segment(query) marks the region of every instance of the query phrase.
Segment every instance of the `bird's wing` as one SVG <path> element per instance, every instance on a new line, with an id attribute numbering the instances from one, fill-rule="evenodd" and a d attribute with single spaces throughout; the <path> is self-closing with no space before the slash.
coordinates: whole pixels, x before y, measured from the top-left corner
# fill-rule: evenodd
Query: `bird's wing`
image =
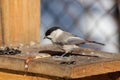
<path id="1" fill-rule="evenodd" d="M 56 43 L 60 44 L 73 45 L 84 43 L 85 43 L 85 40 L 77 36 L 67 32 L 65 32 L 55 40 L 58 40 L 54 42 L 58 42 Z"/>
<path id="2" fill-rule="evenodd" d="M 69 37 L 66 42 L 68 44 L 72 44 L 70 45 L 77 44 L 75 45 L 80 44 L 84 44 L 86 41 L 83 39 L 79 37 Z"/>

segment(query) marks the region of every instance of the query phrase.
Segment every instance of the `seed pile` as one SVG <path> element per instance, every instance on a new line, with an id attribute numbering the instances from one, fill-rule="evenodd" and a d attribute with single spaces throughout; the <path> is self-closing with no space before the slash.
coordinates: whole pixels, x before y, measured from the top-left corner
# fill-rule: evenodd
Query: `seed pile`
<path id="1" fill-rule="evenodd" d="M 21 50 L 20 50 L 16 48 L 3 47 L 1 48 L 0 49 L 0 55 L 13 55 L 21 53 Z"/>

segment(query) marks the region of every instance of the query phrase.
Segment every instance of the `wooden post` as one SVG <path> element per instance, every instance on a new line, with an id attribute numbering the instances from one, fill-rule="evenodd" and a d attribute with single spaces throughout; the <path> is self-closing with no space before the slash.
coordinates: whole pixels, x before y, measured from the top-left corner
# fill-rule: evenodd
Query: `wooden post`
<path id="1" fill-rule="evenodd" d="M 3 29 L 2 30 L 4 31 L 2 31 L 4 35 L 3 36 L 4 44 L 6 45 L 13 44 L 17 44 L 21 43 L 25 44 L 31 42 L 29 41 L 40 42 L 40 0 L 0 0 L 1 4 L 1 12 L 2 16 L 1 17 L 2 21 L 1 25 Z"/>
<path id="2" fill-rule="evenodd" d="M 4 43 L 3 40 L 3 39 L 2 32 L 3 34 L 2 29 L 2 19 L 1 8 L 0 9 L 0 46 Z"/>

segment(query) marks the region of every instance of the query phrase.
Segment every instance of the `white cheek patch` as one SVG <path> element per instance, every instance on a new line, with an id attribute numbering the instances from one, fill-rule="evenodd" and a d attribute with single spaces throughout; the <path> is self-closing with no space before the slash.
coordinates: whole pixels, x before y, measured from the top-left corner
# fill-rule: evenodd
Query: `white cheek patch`
<path id="1" fill-rule="evenodd" d="M 59 29 L 57 30 L 52 32 L 50 37 L 55 38 L 59 37 L 63 32 L 63 31 Z"/>
<path id="2" fill-rule="evenodd" d="M 49 36 L 46 37 L 51 38 L 52 38 L 50 34 Z"/>

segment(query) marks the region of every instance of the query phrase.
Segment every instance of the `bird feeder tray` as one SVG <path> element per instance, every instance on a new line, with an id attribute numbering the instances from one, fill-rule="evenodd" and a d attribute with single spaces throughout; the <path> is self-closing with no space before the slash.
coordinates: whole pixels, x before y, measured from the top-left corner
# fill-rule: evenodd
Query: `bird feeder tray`
<path id="1" fill-rule="evenodd" d="M 65 57 L 61 58 L 60 55 L 62 55 L 64 52 L 57 48 L 56 46 L 52 45 L 40 45 L 42 46 L 26 47 L 25 47 L 21 49 L 22 53 L 21 54 L 13 55 L 0 55 L 0 68 L 3 69 L 19 71 L 31 73 L 40 74 L 44 75 L 60 77 L 67 78 L 81 78 L 90 76 L 103 74 L 115 72 L 119 72 L 120 70 L 120 54 L 116 54 L 99 51 L 94 50 L 86 48 L 81 48 L 74 51 L 70 54 L 67 54 Z M 48 54 L 50 56 L 44 57 L 38 57 L 42 55 L 40 54 L 44 55 Z M 28 62 L 26 64 L 26 61 L 28 58 Z"/>

